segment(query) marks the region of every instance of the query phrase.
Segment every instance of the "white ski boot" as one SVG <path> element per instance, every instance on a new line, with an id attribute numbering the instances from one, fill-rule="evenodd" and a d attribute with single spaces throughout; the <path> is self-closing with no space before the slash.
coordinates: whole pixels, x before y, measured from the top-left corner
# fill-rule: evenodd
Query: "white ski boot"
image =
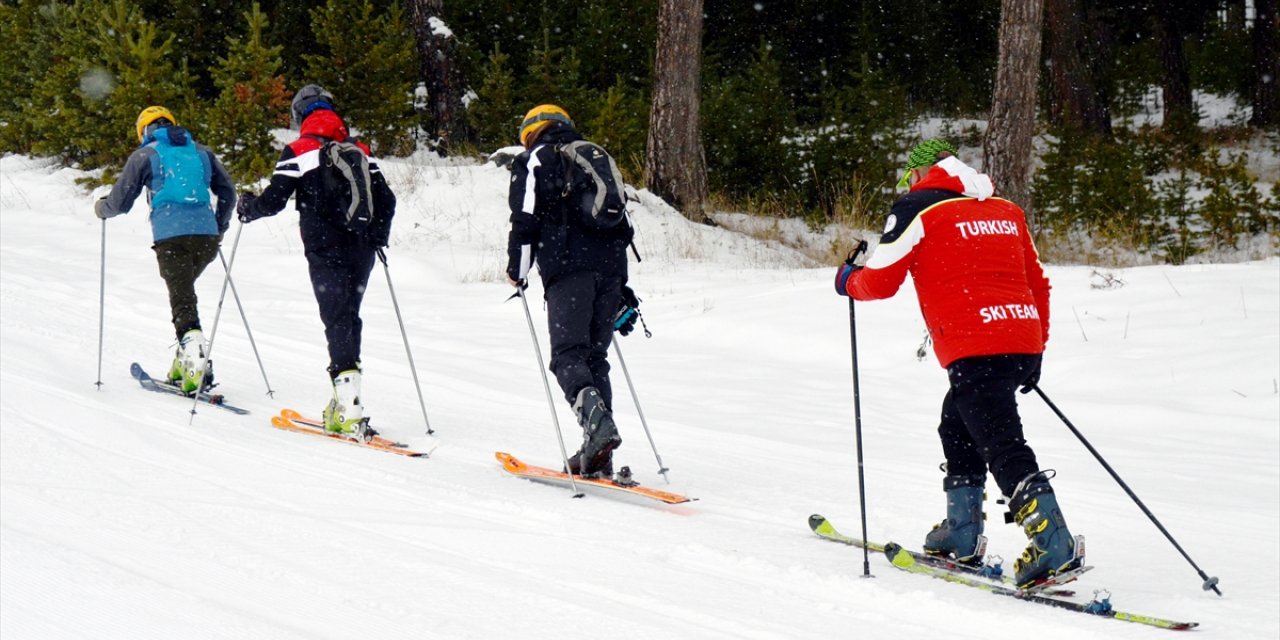
<path id="1" fill-rule="evenodd" d="M 169 373 L 169 380 L 180 387 L 184 393 L 190 395 L 209 385 L 202 385 L 205 379 L 208 345 L 200 329 L 189 330 L 181 339 L 179 346 Z"/>
<path id="2" fill-rule="evenodd" d="M 326 430 L 333 433 L 339 433 L 363 438 L 369 430 L 363 412 L 360 394 L 361 380 L 361 372 L 355 368 L 339 373 L 333 380 L 334 395 L 322 414 Z"/>

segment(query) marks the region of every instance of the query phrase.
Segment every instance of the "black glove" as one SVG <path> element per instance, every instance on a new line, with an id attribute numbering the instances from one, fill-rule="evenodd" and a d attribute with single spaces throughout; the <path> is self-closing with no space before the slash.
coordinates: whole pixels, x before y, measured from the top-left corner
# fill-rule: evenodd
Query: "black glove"
<path id="1" fill-rule="evenodd" d="M 257 196 L 249 192 L 242 192 L 239 196 L 236 206 L 236 214 L 241 223 L 249 223 L 263 215 L 255 213 L 252 204 Z"/>
<path id="2" fill-rule="evenodd" d="M 1020 389 L 1021 394 L 1025 394 L 1029 393 L 1037 387 L 1041 374 L 1042 358 L 1036 361 L 1034 368 L 1032 371 L 1024 381 Z"/>
<path id="3" fill-rule="evenodd" d="M 849 296 L 847 288 L 848 282 L 854 273 L 862 269 L 862 266 L 847 264 L 843 264 L 838 270 L 834 285 L 837 293 L 842 296 Z"/>
<path id="4" fill-rule="evenodd" d="M 628 335 L 634 328 L 639 315 L 638 308 L 640 301 L 631 288 L 624 285 L 621 290 L 621 297 L 618 311 L 615 317 L 614 324 L 614 329 L 624 336 Z"/>

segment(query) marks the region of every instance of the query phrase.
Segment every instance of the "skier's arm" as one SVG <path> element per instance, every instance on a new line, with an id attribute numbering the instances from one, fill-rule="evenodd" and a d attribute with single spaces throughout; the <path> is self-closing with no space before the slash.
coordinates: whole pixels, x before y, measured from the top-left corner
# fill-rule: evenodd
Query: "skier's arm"
<path id="1" fill-rule="evenodd" d="M 854 272 L 846 282 L 847 295 L 859 300 L 872 300 L 888 298 L 896 294 L 903 282 L 914 259 L 915 248 L 923 237 L 923 222 L 919 217 L 920 210 L 917 205 L 900 200 L 892 207 L 889 219 L 893 221 L 893 226 L 887 228 L 878 245 L 867 260 L 865 267 Z"/>
<path id="2" fill-rule="evenodd" d="M 392 219 L 395 214 L 396 198 L 377 162 L 371 156 L 369 160 L 374 212 L 374 225 L 370 232 L 370 237 L 376 246 L 381 247 L 388 246 Z"/>
<path id="3" fill-rule="evenodd" d="M 210 189 L 217 198 L 216 217 L 219 233 L 225 233 L 229 226 L 231 216 L 235 209 L 237 198 L 234 185 L 227 171 L 216 155 L 210 149 L 203 149 L 210 159 L 211 175 Z"/>
<path id="4" fill-rule="evenodd" d="M 108 196 L 97 204 L 99 218 L 106 218 L 127 213 L 141 193 L 143 188 L 149 184 L 152 178 L 151 157 L 156 152 L 148 146 L 135 151 L 131 154 Z"/>
<path id="5" fill-rule="evenodd" d="M 275 215 L 286 206 L 288 199 L 292 196 L 303 173 L 298 159 L 290 147 L 286 146 L 283 150 L 277 164 L 269 185 L 263 193 L 252 201 L 247 211 L 249 220 Z"/>
<path id="6" fill-rule="evenodd" d="M 1043 340 L 1046 344 L 1049 338 L 1050 308 L 1049 300 L 1051 286 L 1041 264 L 1033 241 L 1025 225 L 1020 225 L 1027 281 L 1033 295 L 1040 319 Z"/>
<path id="7" fill-rule="evenodd" d="M 512 164 L 509 191 L 509 205 L 512 211 L 510 219 L 512 227 L 509 234 L 507 275 L 514 281 L 524 280 L 528 275 L 533 263 L 539 238 L 539 227 L 535 212 L 537 205 L 537 177 L 540 160 L 536 149 L 528 155 L 527 161 L 522 155 Z"/>

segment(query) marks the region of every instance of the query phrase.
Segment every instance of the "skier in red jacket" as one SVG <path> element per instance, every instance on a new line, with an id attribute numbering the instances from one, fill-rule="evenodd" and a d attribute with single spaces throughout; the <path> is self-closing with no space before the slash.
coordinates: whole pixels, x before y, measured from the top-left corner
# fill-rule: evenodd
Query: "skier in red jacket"
<path id="1" fill-rule="evenodd" d="M 1023 210 L 1010 201 L 995 196 L 990 178 L 965 165 L 955 156 L 956 148 L 941 139 L 929 139 L 912 150 L 901 185 L 910 191 L 893 204 L 880 242 L 863 266 L 843 265 L 837 274 L 836 292 L 860 300 L 884 299 L 894 295 L 911 272 L 920 306 L 938 360 L 948 373 L 951 387 L 943 401 L 939 431 L 946 463 L 947 517 L 926 536 L 925 551 L 980 565 L 985 551 L 983 500 L 986 474 L 989 470 L 1009 502 L 1010 517 L 1023 528 L 1031 542 L 1015 565 L 1015 580 L 1020 587 L 1031 586 L 1082 567 L 1084 549 L 1068 531 L 1049 480 L 1054 472 L 1041 470 L 1024 437 L 1014 392 L 1021 386 L 1024 394 L 1037 384 L 1049 325 L 1049 284 L 1028 231 Z"/>

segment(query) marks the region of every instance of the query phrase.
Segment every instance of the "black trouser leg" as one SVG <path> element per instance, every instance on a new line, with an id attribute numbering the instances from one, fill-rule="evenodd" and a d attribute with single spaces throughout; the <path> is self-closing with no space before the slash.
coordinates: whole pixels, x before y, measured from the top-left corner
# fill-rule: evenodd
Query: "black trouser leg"
<path id="1" fill-rule="evenodd" d="M 328 370 L 331 378 L 343 371 L 356 368 L 360 358 L 362 323 L 359 312 L 375 258 L 374 250 L 360 247 L 307 251 L 309 271 L 322 322 L 324 326 L 330 360 Z"/>
<path id="2" fill-rule="evenodd" d="M 189 331 L 201 328 L 198 312 L 198 303 L 195 287 L 196 280 L 217 255 L 218 247 L 218 236 L 177 236 L 158 242 L 152 247 L 156 254 L 160 273 L 168 290 L 172 321 L 176 334 L 179 339 Z"/>
<path id="3" fill-rule="evenodd" d="M 1004 495 L 1011 495 L 1018 481 L 1039 470 L 1034 453 L 1024 439 L 1022 424 L 1017 409 L 1016 390 L 1034 370 L 1040 359 L 1041 355 L 998 355 L 967 358 L 952 363 L 948 370 L 951 387 L 944 401 L 942 419 L 939 431 L 947 461 L 949 475 L 978 475 L 989 469 Z"/>
<path id="4" fill-rule="evenodd" d="M 612 396 L 607 357 L 613 334 L 612 322 L 620 302 L 622 281 L 620 277 L 602 277 L 591 271 L 582 271 L 561 276 L 548 285 L 546 293 L 549 331 L 552 357 L 549 365 L 570 404 L 574 402 L 579 391 L 588 386 L 596 387 L 607 407 L 612 408 Z"/>

